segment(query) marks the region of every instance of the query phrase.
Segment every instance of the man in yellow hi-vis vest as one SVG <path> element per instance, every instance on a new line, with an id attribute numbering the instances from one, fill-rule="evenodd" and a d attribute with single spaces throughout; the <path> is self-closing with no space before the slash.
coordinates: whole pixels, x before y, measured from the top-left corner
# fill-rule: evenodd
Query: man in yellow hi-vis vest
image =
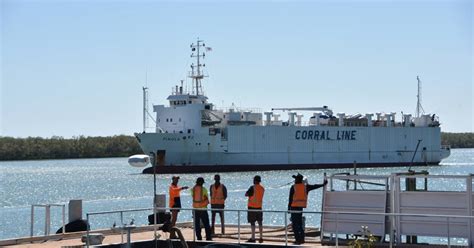
<path id="1" fill-rule="evenodd" d="M 198 177 L 196 181 L 196 185 L 191 189 L 191 194 L 193 201 L 193 208 L 195 208 L 194 213 L 194 221 L 195 233 L 198 240 L 202 240 L 201 231 L 201 227 L 200 223 L 202 222 L 204 226 L 206 234 L 206 240 L 212 240 L 211 234 L 211 230 L 209 222 L 209 218 L 207 210 L 207 207 L 209 203 L 209 199 L 207 190 L 204 186 L 203 188 L 204 180 L 202 177 Z"/>

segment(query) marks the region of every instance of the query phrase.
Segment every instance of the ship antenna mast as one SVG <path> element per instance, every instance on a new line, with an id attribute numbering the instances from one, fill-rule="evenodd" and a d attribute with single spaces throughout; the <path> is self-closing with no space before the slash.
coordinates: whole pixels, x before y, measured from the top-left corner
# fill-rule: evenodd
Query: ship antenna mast
<path id="1" fill-rule="evenodd" d="M 417 75 L 418 88 L 417 99 L 416 116 L 416 117 L 420 117 L 420 112 L 423 113 L 424 113 L 424 110 L 421 104 L 422 99 L 422 95 L 421 88 L 422 87 L 420 78 Z"/>
<path id="2" fill-rule="evenodd" d="M 196 44 L 192 43 L 190 46 L 192 52 L 191 56 L 192 58 L 196 58 L 196 64 L 193 63 L 191 66 L 191 71 L 189 75 L 190 79 L 191 77 L 193 81 L 193 86 L 195 89 L 196 95 L 200 95 L 200 90 L 202 95 L 202 88 L 201 81 L 205 76 L 201 67 L 205 67 L 205 64 L 201 64 L 201 58 L 204 59 L 205 57 L 205 52 L 201 52 L 201 48 L 203 48 L 207 51 L 211 51 L 211 47 L 206 47 L 202 39 L 201 41 L 198 37 Z"/>
<path id="3" fill-rule="evenodd" d="M 144 87 L 142 88 L 143 90 L 143 132 L 145 133 L 146 131 L 148 119 L 147 120 L 148 108 L 148 87 Z"/>

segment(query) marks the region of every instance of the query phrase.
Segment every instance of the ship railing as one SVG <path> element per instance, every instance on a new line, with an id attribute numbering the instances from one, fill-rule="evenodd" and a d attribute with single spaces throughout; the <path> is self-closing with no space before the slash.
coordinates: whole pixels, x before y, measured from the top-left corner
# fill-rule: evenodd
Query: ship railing
<path id="1" fill-rule="evenodd" d="M 102 215 L 119 214 L 122 227 L 127 226 L 124 222 L 124 213 L 151 211 L 155 213 L 174 210 L 187 211 L 213 211 L 222 211 L 226 213 L 236 213 L 237 217 L 237 241 L 239 245 L 242 241 L 242 229 L 243 225 L 241 217 L 242 213 L 254 212 L 271 213 L 284 217 L 284 244 L 288 247 L 289 237 L 289 217 L 293 213 L 309 215 L 315 215 L 319 216 L 322 222 L 322 215 L 333 215 L 335 230 L 332 232 L 325 231 L 321 226 L 319 243 L 324 240 L 325 234 L 329 234 L 330 241 L 337 247 L 339 247 L 341 237 L 348 237 L 346 233 L 339 231 L 338 226 L 342 220 L 341 216 L 348 215 L 361 217 L 366 216 L 383 216 L 392 219 L 403 217 L 432 218 L 438 218 L 445 221 L 446 225 L 446 231 L 447 247 L 451 247 L 452 232 L 450 230 L 451 226 L 456 224 L 455 220 L 464 219 L 470 222 L 474 220 L 474 216 L 453 215 L 420 214 L 398 213 L 386 213 L 364 212 L 336 211 L 302 211 L 280 210 L 266 210 L 244 209 L 233 209 L 191 208 L 163 208 L 155 207 L 155 209 L 149 208 L 128 209 L 111 211 L 95 212 L 91 212 L 86 214 L 87 223 L 89 223 L 92 217 Z M 389 247 L 393 247 L 399 244 L 403 245 L 400 240 L 396 240 L 396 231 L 391 227 L 389 235 L 385 235 L 380 242 L 384 241 L 389 243 Z M 89 235 L 95 231 L 90 229 L 90 223 L 86 232 L 86 247 L 89 247 Z M 162 224 L 157 224 L 153 227 L 155 240 L 161 236 L 157 234 L 158 228 Z M 194 214 L 192 216 L 193 241 L 196 241 L 194 221 Z M 128 234 L 127 247 L 131 246 L 130 231 Z M 467 239 L 470 247 L 472 244 L 472 237 Z M 305 241 L 310 242 L 308 236 Z M 122 232 L 122 244 L 124 243 Z M 361 226 L 362 230 L 367 227 Z M 308 226 L 316 228 L 318 226 Z M 155 223 L 157 218 L 155 214 Z M 314 242 L 319 241 L 315 239 Z M 358 235 L 356 233 L 352 235 Z"/>
<path id="2" fill-rule="evenodd" d="M 35 212 L 35 208 L 44 208 L 45 210 L 44 231 L 44 236 L 46 236 L 50 234 L 51 224 L 51 207 L 61 207 L 62 221 L 62 231 L 63 235 L 65 232 L 65 204 L 35 204 L 31 206 L 30 233 L 30 237 L 34 237 L 34 232 Z"/>

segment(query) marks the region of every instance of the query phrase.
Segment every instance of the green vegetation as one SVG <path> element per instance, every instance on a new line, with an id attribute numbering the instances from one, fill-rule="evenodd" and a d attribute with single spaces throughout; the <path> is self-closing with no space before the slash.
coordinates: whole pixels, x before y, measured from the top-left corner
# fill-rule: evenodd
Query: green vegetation
<path id="1" fill-rule="evenodd" d="M 81 136 L 70 139 L 66 139 L 61 137 L 44 138 L 38 137 L 19 138 L 5 137 L 0 137 L 0 160 L 26 160 L 49 159 L 84 158 L 119 157 L 126 157 L 135 154 L 143 153 L 142 152 L 134 136 L 119 135 L 121 136 L 103 137 L 87 137 Z"/>
<path id="2" fill-rule="evenodd" d="M 442 133 L 441 135 L 442 145 L 450 145 L 452 149 L 453 148 L 474 148 L 474 133 Z"/>
<path id="3" fill-rule="evenodd" d="M 84 158 L 121 157 L 126 157 L 135 154 L 140 154 L 142 152 L 134 136 L 132 136 L 119 135 L 121 136 L 103 137 L 85 137 L 83 136 L 67 139 L 60 137 L 45 138 L 37 137 L 20 138 L 6 137 L 0 137 L 0 160 L 26 160 L 49 159 Z M 474 148 L 474 133 L 442 133 L 441 137 L 443 145 L 449 145 L 453 148 Z"/>

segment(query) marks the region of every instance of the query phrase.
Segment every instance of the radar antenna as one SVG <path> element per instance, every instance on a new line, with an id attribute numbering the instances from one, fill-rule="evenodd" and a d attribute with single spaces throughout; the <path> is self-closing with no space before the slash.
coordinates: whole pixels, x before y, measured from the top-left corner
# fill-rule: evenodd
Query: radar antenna
<path id="1" fill-rule="evenodd" d="M 196 95 L 202 94 L 202 89 L 201 80 L 208 75 L 204 75 L 201 67 L 205 67 L 205 64 L 201 64 L 201 58 L 204 59 L 205 57 L 205 52 L 201 51 L 202 47 L 206 51 L 212 51 L 211 47 L 206 47 L 203 40 L 199 40 L 199 37 L 196 44 L 192 43 L 190 46 L 192 52 L 191 56 L 192 58 L 196 57 L 196 64 L 193 63 L 191 66 L 191 71 L 188 77 L 193 79 L 193 88 L 195 89 Z"/>
<path id="2" fill-rule="evenodd" d="M 419 76 L 417 76 L 418 88 L 417 99 L 416 116 L 416 117 L 420 117 L 420 111 L 423 115 L 424 111 L 424 110 L 421 104 L 422 100 L 422 94 L 421 89 L 422 85 Z"/>

